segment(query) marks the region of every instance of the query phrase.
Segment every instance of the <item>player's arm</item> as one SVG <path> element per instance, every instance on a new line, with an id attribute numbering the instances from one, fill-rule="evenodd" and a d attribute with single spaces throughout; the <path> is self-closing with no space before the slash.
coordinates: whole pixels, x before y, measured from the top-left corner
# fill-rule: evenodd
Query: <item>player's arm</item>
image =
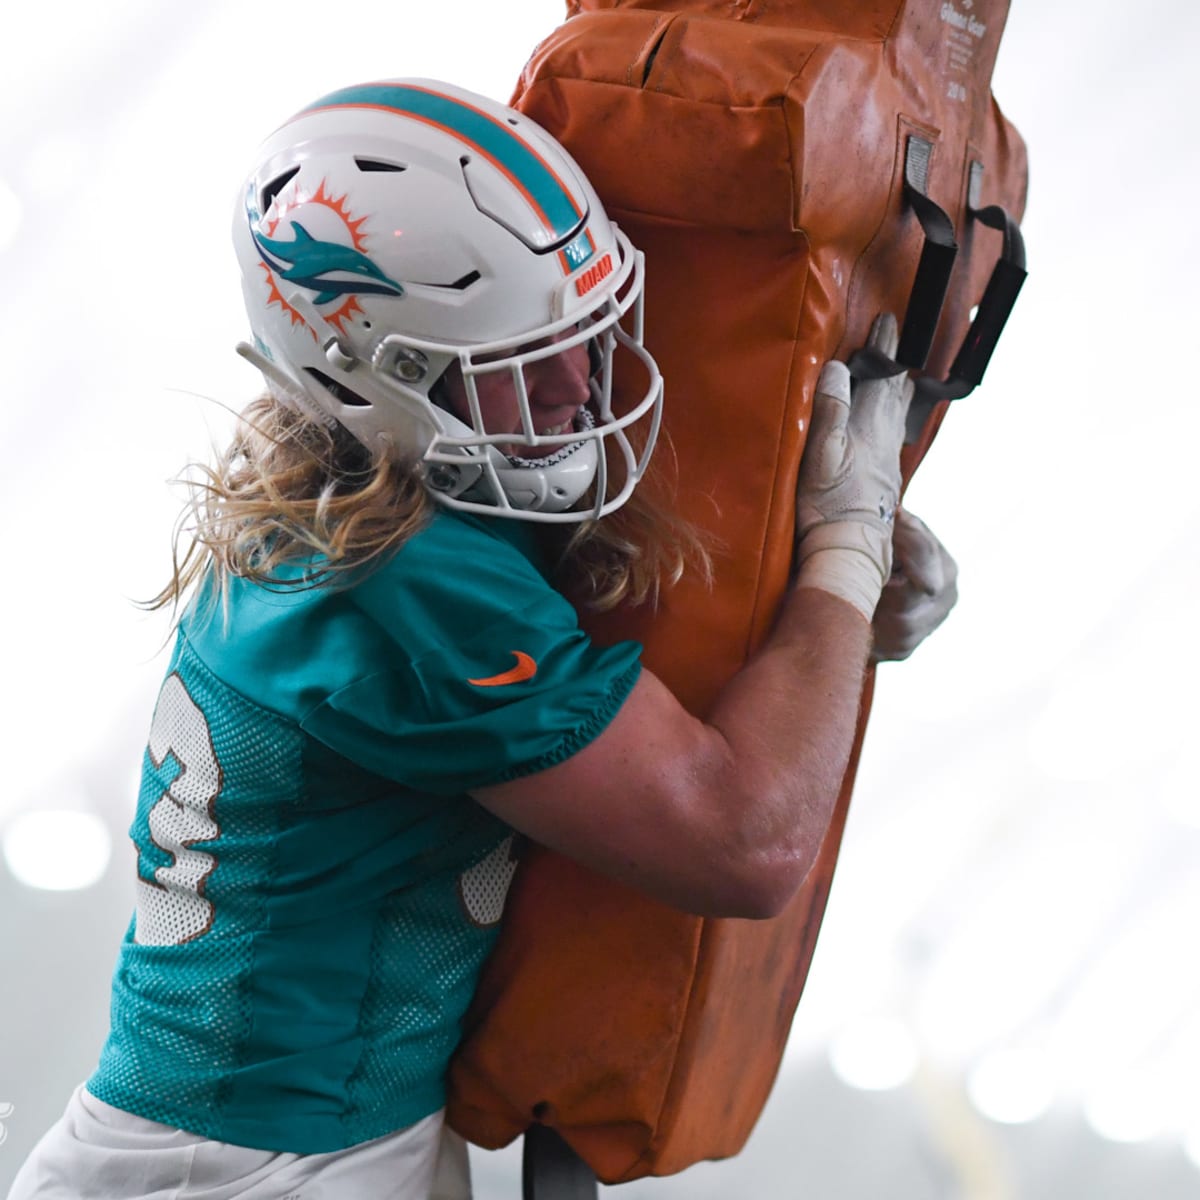
<path id="1" fill-rule="evenodd" d="M 892 516 L 899 493 L 899 457 L 908 394 L 902 377 L 858 386 L 852 398 L 845 366 L 833 363 L 822 372 L 797 496 L 798 572 L 772 632 L 754 658 L 726 685 L 704 721 L 691 716 L 656 677 L 645 671 L 612 722 L 595 740 L 564 762 L 532 775 L 475 791 L 476 799 L 515 828 L 565 855 L 682 909 L 713 915 L 760 917 L 777 913 L 800 886 L 816 858 L 831 817 L 848 761 L 870 640 L 870 619 L 891 566 Z M 894 353 L 895 323 L 889 319 L 872 334 L 885 353 Z"/>
<path id="2" fill-rule="evenodd" d="M 568 760 L 530 776 L 476 791 L 476 798 L 505 821 L 545 845 L 677 907 L 711 915 L 758 917 L 776 913 L 801 883 L 820 846 L 846 768 L 869 641 L 869 624 L 851 605 L 821 591 L 804 587 L 789 595 L 776 630 L 753 661 L 728 684 L 705 722 L 690 715 L 660 680 L 646 671 L 604 732 Z"/>

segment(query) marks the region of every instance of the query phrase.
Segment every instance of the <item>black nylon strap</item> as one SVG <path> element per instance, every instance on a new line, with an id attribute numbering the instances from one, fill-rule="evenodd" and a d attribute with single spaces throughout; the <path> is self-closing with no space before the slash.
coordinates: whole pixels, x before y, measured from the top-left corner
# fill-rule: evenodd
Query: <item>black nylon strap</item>
<path id="1" fill-rule="evenodd" d="M 997 343 L 1027 276 L 1024 242 L 1017 224 L 1001 206 L 991 206 L 971 212 L 971 216 L 985 225 L 1003 233 L 1002 252 L 989 279 L 975 316 L 945 380 L 917 379 L 914 405 L 919 401 L 935 402 L 942 399 L 959 399 L 967 395 L 981 382 Z"/>
<path id="2" fill-rule="evenodd" d="M 1027 275 L 1024 241 L 1017 223 L 1000 205 L 978 207 L 983 175 L 983 163 L 970 163 L 968 216 L 1003 234 L 1002 248 L 968 331 L 945 380 L 922 377 L 915 380 L 914 395 L 908 414 L 907 441 L 915 442 L 936 402 L 964 398 L 980 383 Z M 887 378 L 924 363 L 937 326 L 927 324 L 935 300 L 939 318 L 944 294 L 935 297 L 931 281 L 935 270 L 952 268 L 956 245 L 952 253 L 945 239 L 954 240 L 951 220 L 923 192 L 931 146 L 921 139 L 910 137 L 906 163 L 905 193 L 926 230 L 926 241 L 895 361 L 870 346 L 853 353 L 848 364 L 852 378 L 861 380 Z M 926 267 L 927 257 L 937 265 Z"/>
<path id="3" fill-rule="evenodd" d="M 958 250 L 953 223 L 948 214 L 928 196 L 928 169 L 933 147 L 930 141 L 910 135 L 907 140 L 904 194 L 918 219 L 925 237 L 898 343 L 896 362 L 905 368 L 919 369 L 926 361 L 937 329 Z"/>
<path id="4" fill-rule="evenodd" d="M 895 360 L 868 346 L 852 355 L 848 364 L 852 377 L 859 379 L 879 379 L 922 367 L 927 359 L 941 314 L 958 250 L 953 223 L 948 214 L 928 196 L 928 173 L 934 143 L 911 133 L 907 138 L 905 156 L 904 196 L 920 223 L 925 238 L 904 318 Z"/>

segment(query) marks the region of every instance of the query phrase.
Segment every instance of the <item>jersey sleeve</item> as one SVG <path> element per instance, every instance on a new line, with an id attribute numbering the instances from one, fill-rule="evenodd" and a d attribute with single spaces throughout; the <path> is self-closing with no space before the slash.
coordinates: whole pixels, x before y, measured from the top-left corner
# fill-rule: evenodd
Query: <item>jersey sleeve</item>
<path id="1" fill-rule="evenodd" d="M 425 793 L 453 795 L 532 773 L 567 759 L 599 735 L 620 708 L 640 672 L 640 645 L 627 641 L 607 648 L 595 645 L 580 627 L 573 607 L 543 579 L 535 566 L 508 541 L 457 521 L 444 521 L 436 536 L 417 535 L 388 569 L 356 592 L 356 600 L 377 628 L 386 631 L 380 666 L 333 693 L 303 720 L 305 731 L 371 770 Z"/>

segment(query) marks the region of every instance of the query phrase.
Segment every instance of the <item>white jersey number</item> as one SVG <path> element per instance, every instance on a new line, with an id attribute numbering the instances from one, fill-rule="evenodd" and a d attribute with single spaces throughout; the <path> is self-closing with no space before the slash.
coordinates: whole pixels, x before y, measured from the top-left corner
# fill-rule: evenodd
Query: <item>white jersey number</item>
<path id="1" fill-rule="evenodd" d="M 173 673 L 165 681 L 153 714 L 148 751 L 155 768 L 161 768 L 168 755 L 173 755 L 182 769 L 149 812 L 149 829 L 152 842 L 171 857 L 171 863 L 154 869 L 154 883 L 138 876 L 135 942 L 148 945 L 170 945 L 185 943 L 204 934 L 213 922 L 213 904 L 203 896 L 205 882 L 217 863 L 213 855 L 192 849 L 192 844 L 217 838 L 220 830 L 212 811 L 222 785 L 222 773 L 214 751 L 207 718 L 192 699 L 178 675 Z"/>
<path id="2" fill-rule="evenodd" d="M 507 894 L 518 863 L 514 853 L 514 836 L 508 836 L 485 858 L 460 876 L 458 885 L 460 902 L 470 921 L 479 928 L 497 924 L 502 918 Z"/>

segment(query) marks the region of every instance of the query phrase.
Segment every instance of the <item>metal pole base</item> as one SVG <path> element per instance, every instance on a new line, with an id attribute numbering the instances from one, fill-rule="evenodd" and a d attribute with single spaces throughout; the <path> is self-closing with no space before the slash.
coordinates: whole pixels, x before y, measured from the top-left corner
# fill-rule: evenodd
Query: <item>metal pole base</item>
<path id="1" fill-rule="evenodd" d="M 596 1176 L 552 1127 L 536 1124 L 525 1130 L 523 1149 L 522 1188 L 523 1200 L 598 1200 L 598 1188 Z"/>

